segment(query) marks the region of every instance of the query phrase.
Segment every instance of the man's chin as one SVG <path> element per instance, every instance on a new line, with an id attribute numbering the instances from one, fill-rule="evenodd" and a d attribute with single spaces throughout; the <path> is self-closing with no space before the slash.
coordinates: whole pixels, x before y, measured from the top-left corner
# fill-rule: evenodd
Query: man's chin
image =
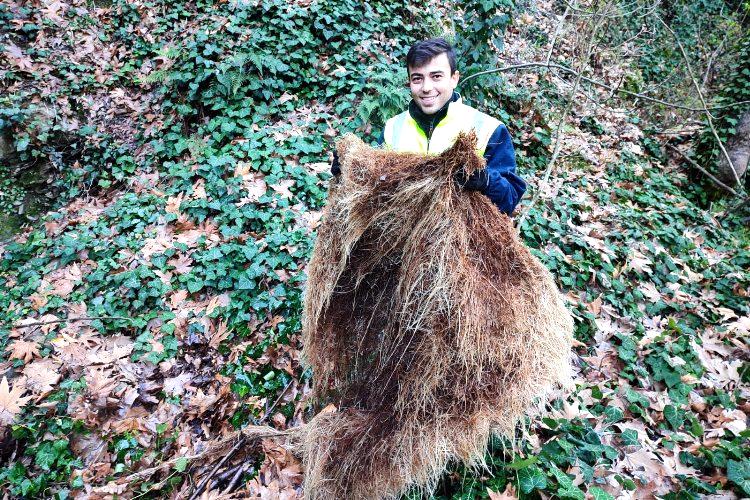
<path id="1" fill-rule="evenodd" d="M 439 108 L 434 104 L 427 105 L 421 104 L 423 103 L 418 103 L 419 106 L 423 113 L 428 114 L 432 114 L 438 111 Z"/>

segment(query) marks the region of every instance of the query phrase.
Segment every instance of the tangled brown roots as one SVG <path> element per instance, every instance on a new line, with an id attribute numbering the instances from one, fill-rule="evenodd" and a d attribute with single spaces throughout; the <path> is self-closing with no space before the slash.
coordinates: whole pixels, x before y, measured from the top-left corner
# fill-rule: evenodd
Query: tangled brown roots
<path id="1" fill-rule="evenodd" d="M 532 407 L 541 403 L 552 388 L 569 383 L 572 322 L 548 270 L 522 245 L 510 221 L 483 194 L 456 189 L 451 178 L 462 165 L 469 173 L 485 166 L 475 152 L 474 135 L 460 135 L 453 147 L 437 157 L 375 150 L 350 134 L 336 145 L 344 174 L 330 186 L 329 201 L 310 265 L 305 305 L 303 354 L 314 373 L 314 396 L 323 403 L 334 403 L 340 411 L 320 413 L 306 427 L 301 443 L 305 468 L 305 493 L 310 499 L 394 498 L 412 488 L 433 489 L 448 461 L 455 458 L 471 466 L 481 464 L 491 431 L 511 437 L 520 418 Z"/>

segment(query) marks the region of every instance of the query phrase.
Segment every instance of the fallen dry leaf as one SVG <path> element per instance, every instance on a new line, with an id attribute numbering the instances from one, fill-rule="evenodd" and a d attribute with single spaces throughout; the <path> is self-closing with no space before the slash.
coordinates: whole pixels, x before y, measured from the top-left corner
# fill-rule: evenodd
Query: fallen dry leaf
<path id="1" fill-rule="evenodd" d="M 27 403 L 31 396 L 21 396 L 25 391 L 25 387 L 18 385 L 14 385 L 12 389 L 9 386 L 7 378 L 3 377 L 2 381 L 0 381 L 0 424 L 8 425 L 12 423 L 16 416 Z"/>
<path id="2" fill-rule="evenodd" d="M 285 179 L 280 181 L 276 184 L 270 186 L 273 190 L 285 198 L 290 199 L 294 196 L 289 189 L 290 187 L 294 185 L 295 181 L 292 179 Z"/>
<path id="3" fill-rule="evenodd" d="M 507 483 L 505 490 L 501 493 L 497 492 L 487 487 L 487 492 L 490 500 L 517 500 L 518 496 L 512 483 Z"/>
<path id="4" fill-rule="evenodd" d="M 27 341 L 19 339 L 9 344 L 5 351 L 10 351 L 9 359 L 21 359 L 26 363 L 35 357 L 41 357 L 38 346 L 38 343 L 34 341 Z"/>
<path id="5" fill-rule="evenodd" d="M 216 348 L 225 340 L 229 337 L 232 331 L 228 329 L 225 321 L 220 321 L 215 332 L 211 336 L 209 343 L 210 347 Z"/>
<path id="6" fill-rule="evenodd" d="M 43 360 L 34 362 L 26 366 L 23 371 L 23 374 L 26 378 L 26 385 L 33 393 L 38 394 L 46 393 L 52 390 L 54 386 L 59 380 L 61 376 L 59 372 L 59 365 L 48 358 Z"/>

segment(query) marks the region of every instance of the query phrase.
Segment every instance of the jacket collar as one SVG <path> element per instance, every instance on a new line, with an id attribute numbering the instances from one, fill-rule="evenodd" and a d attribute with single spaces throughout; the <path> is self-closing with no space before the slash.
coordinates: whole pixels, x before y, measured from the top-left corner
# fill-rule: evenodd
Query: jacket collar
<path id="1" fill-rule="evenodd" d="M 431 114 L 424 113 L 414 100 L 410 102 L 408 110 L 410 115 L 415 121 L 429 139 L 433 130 L 447 115 L 449 106 L 453 102 L 461 101 L 461 96 L 454 90 L 451 99 L 439 110 Z"/>

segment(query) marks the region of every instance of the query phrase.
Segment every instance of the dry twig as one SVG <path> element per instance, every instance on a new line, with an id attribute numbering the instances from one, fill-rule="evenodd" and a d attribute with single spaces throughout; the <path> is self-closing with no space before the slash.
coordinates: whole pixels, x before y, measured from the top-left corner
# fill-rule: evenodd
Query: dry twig
<path id="1" fill-rule="evenodd" d="M 714 61 L 720 53 L 732 30 L 726 29 L 723 37 L 720 43 L 711 54 L 707 62 L 705 72 L 700 87 L 705 88 L 709 79 Z M 746 11 L 742 16 L 738 25 L 742 26 L 747 16 L 750 11 Z M 737 8 L 734 12 L 735 16 L 741 7 L 741 3 L 737 3 Z M 722 11 L 723 13 L 723 6 Z"/>
<path id="2" fill-rule="evenodd" d="M 667 147 L 679 154 L 679 155 L 708 178 L 719 187 L 723 189 L 733 195 L 738 197 L 742 196 L 739 193 L 729 186 L 722 182 L 717 178 L 700 165 L 677 148 L 671 144 L 667 144 Z"/>
<path id="3" fill-rule="evenodd" d="M 280 431 L 267 426 L 248 426 L 239 431 L 233 433 L 206 447 L 203 451 L 190 455 L 185 455 L 174 457 L 155 466 L 134 473 L 127 476 L 118 482 L 122 484 L 129 484 L 133 481 L 150 477 L 154 474 L 164 469 L 175 465 L 178 461 L 183 460 L 190 461 L 206 457 L 220 449 L 239 436 L 251 439 L 259 439 L 284 436 L 288 435 L 291 431 Z"/>
<path id="4" fill-rule="evenodd" d="M 577 0 L 574 0 L 574 7 L 568 4 L 565 11 L 562 16 L 556 28 L 550 43 L 549 51 L 548 51 L 546 59 L 546 63 L 549 64 L 552 56 L 557 39 L 564 25 L 566 17 L 567 17 L 572 7 L 573 9 L 577 4 Z"/>
<path id="5" fill-rule="evenodd" d="M 193 493 L 190 497 L 190 500 L 194 500 L 198 498 L 216 473 L 223 464 L 238 451 L 240 447 L 244 446 L 247 440 L 247 436 L 242 436 L 227 454 L 226 453 L 212 469 L 210 473 L 201 481 Z"/>
<path id="6" fill-rule="evenodd" d="M 719 136 L 713 123 L 712 116 L 709 110 L 701 89 L 700 85 L 697 81 L 694 75 L 686 52 L 682 43 L 676 34 L 660 16 L 655 16 L 658 20 L 673 37 L 679 48 L 685 63 L 688 74 L 695 88 L 702 105 L 702 111 L 705 115 L 713 135 L 735 178 L 737 184 L 740 185 L 741 181 L 732 161 L 724 145 Z"/>
<path id="7" fill-rule="evenodd" d="M 189 500 L 194 500 L 198 498 L 208 485 L 211 480 L 221 467 L 225 464 L 228 459 L 233 457 L 235 453 L 251 439 L 256 439 L 266 436 L 254 435 L 245 435 L 240 435 L 240 438 L 230 451 L 224 455 L 195 489 Z M 266 411 L 259 421 L 257 421 L 258 426 L 267 420 L 271 414 L 281 401 L 289 389 L 295 381 L 293 377 L 286 385 L 280 394 L 271 406 Z M 272 436 L 286 435 L 283 431 L 275 431 L 278 432 Z"/>
<path id="8" fill-rule="evenodd" d="M 86 317 L 68 318 L 53 320 L 30 322 L 14 325 L 13 328 L 20 329 L 59 323 L 72 323 L 82 321 L 107 320 L 119 320 L 134 321 L 136 318 L 118 316 L 101 316 L 97 317 Z"/>
<path id="9" fill-rule="evenodd" d="M 541 186 L 546 186 L 554 169 L 562 147 L 561 134 L 562 127 L 573 105 L 574 99 L 581 81 L 583 78 L 582 71 L 578 71 L 574 85 L 568 96 L 567 103 L 557 125 L 555 133 L 555 144 L 552 156 L 543 175 Z M 579 70 L 582 70 L 585 64 L 589 61 L 594 45 L 594 40 L 606 17 L 598 17 L 594 25 L 588 38 L 586 48 L 580 60 Z M 518 227 L 520 227 L 526 219 L 532 207 L 534 206 L 541 194 L 542 190 L 540 187 L 536 191 L 532 199 L 522 214 L 518 222 Z M 607 3 L 601 11 L 605 13 L 611 4 Z"/>
<path id="10" fill-rule="evenodd" d="M 696 113 L 703 113 L 707 111 L 711 111 L 736 107 L 750 104 L 750 101 L 740 101 L 723 105 L 706 108 L 696 108 L 659 99 L 648 95 L 630 91 L 619 87 L 615 87 L 582 75 L 581 73 L 571 68 L 554 63 L 540 62 L 527 62 L 483 71 L 468 76 L 461 81 L 462 85 L 473 78 L 489 74 L 507 72 L 509 71 L 540 68 L 547 69 L 554 69 L 571 75 L 583 81 L 614 93 L 621 94 L 673 108 Z"/>
<path id="11" fill-rule="evenodd" d="M 246 473 L 248 469 L 252 469 L 251 465 L 247 463 L 240 465 L 232 477 L 232 478 L 226 488 L 222 491 L 222 495 L 228 495 L 236 487 L 239 482 L 240 478 Z"/>

